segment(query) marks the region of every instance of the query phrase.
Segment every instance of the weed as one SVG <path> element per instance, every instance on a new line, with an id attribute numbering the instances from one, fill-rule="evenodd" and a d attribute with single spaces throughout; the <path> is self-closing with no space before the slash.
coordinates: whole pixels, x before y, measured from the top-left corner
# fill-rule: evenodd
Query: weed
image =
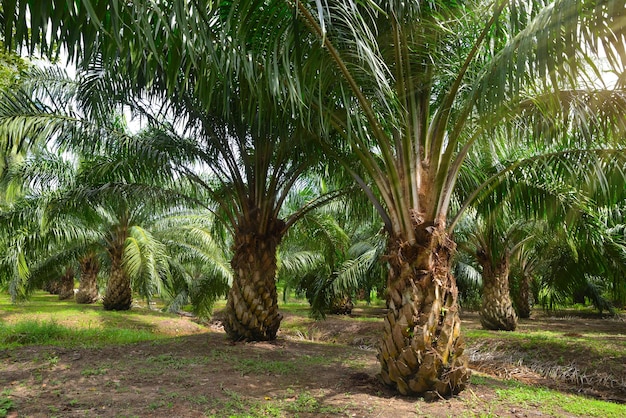
<path id="1" fill-rule="evenodd" d="M 296 366 L 292 363 L 288 361 L 280 361 L 264 360 L 260 357 L 253 359 L 240 359 L 235 365 L 235 370 L 239 371 L 242 375 L 253 374 L 286 375 L 285 374 L 293 373 L 296 369 Z"/>
<path id="2" fill-rule="evenodd" d="M 337 414 L 342 412 L 344 408 L 325 406 L 316 398 L 307 391 L 305 391 L 297 395 L 295 400 L 287 404 L 287 410 L 294 413 L 321 414 Z"/>
<path id="3" fill-rule="evenodd" d="M 108 368 L 103 367 L 99 367 L 94 369 L 88 368 L 81 371 L 81 375 L 86 377 L 93 376 L 99 376 L 104 375 L 108 372 Z"/>
<path id="4" fill-rule="evenodd" d="M 10 410 L 14 407 L 14 403 L 10 397 L 10 391 L 8 390 L 3 390 L 0 394 L 0 418 L 3 418 L 7 416 L 9 411 Z"/>

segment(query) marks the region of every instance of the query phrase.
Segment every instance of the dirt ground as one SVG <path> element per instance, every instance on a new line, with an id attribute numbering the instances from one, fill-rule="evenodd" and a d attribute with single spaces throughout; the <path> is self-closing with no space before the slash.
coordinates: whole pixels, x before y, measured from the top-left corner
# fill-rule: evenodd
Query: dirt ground
<path id="1" fill-rule="evenodd" d="M 164 325 L 183 335 L 160 341 L 94 349 L 66 349 L 51 347 L 26 347 L 21 349 L 0 351 L 0 389 L 9 394 L 15 405 L 8 417 L 135 417 L 280 416 L 418 417 L 497 416 L 532 417 L 547 416 L 532 405 L 524 405 L 498 397 L 498 390 L 507 386 L 498 377 L 512 377 L 529 384 L 560 388 L 566 391 L 583 392 L 597 386 L 550 379 L 500 358 L 472 360 L 471 367 L 487 374 L 482 385 L 473 385 L 456 397 L 428 403 L 423 400 L 398 396 L 377 381 L 378 364 L 374 347 L 381 325 L 378 321 L 359 321 L 345 317 L 336 317 L 317 322 L 287 314 L 277 341 L 270 343 L 231 343 L 217 322 L 202 328 L 188 318 L 173 319 Z M 616 336 L 619 344 L 626 344 L 626 321 L 576 318 L 557 319 L 545 317 L 521 322 L 520 329 L 547 328 L 565 333 L 605 330 Z M 626 401 L 623 382 L 626 358 L 620 357 L 605 363 L 611 374 L 622 378 L 622 388 L 608 385 L 587 394 L 601 398 Z M 464 329 L 479 329 L 477 314 L 467 313 L 463 315 Z M 572 416 L 556 409 L 549 416 Z M 470 340 L 468 346 L 479 344 Z"/>

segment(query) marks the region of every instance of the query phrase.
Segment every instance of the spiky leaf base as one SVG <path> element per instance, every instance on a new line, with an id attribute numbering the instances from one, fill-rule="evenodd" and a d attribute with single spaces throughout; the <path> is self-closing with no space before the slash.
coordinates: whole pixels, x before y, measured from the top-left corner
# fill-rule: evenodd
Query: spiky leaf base
<path id="1" fill-rule="evenodd" d="M 277 294 L 275 281 L 276 265 L 276 249 L 282 235 L 278 234 L 262 237 L 253 233 L 244 233 L 240 230 L 235 239 L 234 254 L 231 264 L 233 268 L 233 283 L 228 295 L 224 325 L 225 330 L 229 337 L 236 341 L 261 341 L 274 340 L 283 317 L 278 311 Z"/>
<path id="2" fill-rule="evenodd" d="M 99 270 L 99 264 L 95 256 L 87 256 L 80 260 L 80 269 L 81 269 L 79 290 L 76 294 L 76 302 L 80 304 L 90 304 L 96 302 L 98 297 L 97 278 Z"/>
<path id="3" fill-rule="evenodd" d="M 58 292 L 59 300 L 68 300 L 74 298 L 74 271 L 71 267 L 67 267 L 64 275 L 60 278 Z"/>
<path id="4" fill-rule="evenodd" d="M 124 310 L 128 310 L 131 308 L 132 300 L 132 293 L 130 279 L 126 272 L 122 267 L 121 253 L 120 251 L 120 256 L 111 259 L 111 265 L 110 276 L 108 281 L 105 295 L 103 301 L 104 310 L 115 310 L 119 311 Z"/>
<path id="5" fill-rule="evenodd" d="M 486 329 L 491 330 L 499 330 L 512 331 L 516 329 L 517 325 L 517 316 L 513 307 L 509 291 L 509 264 L 506 258 L 495 266 L 488 262 L 481 262 L 483 269 L 483 283 L 482 302 L 480 314 L 481 325 Z"/>
<path id="6" fill-rule="evenodd" d="M 388 287 L 388 313 L 384 321 L 384 329 L 378 355 L 381 366 L 381 378 L 383 382 L 394 387 L 403 395 L 422 395 L 431 398 L 459 393 L 469 380 L 469 372 L 461 333 L 457 299 L 458 293 L 455 281 L 449 270 L 451 254 L 455 247 L 444 230 L 424 223 L 416 227 L 417 243 L 413 245 L 398 239 L 390 239 L 388 247 L 390 268 Z"/>

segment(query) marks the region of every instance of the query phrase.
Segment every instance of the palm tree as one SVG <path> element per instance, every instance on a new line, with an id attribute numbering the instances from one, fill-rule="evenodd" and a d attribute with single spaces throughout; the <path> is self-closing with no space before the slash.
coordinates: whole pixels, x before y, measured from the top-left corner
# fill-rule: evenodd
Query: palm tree
<path id="1" fill-rule="evenodd" d="M 535 245 L 534 252 L 543 254 L 536 267 L 539 289 L 539 301 L 546 309 L 551 310 L 556 306 L 589 301 L 600 311 L 613 311 L 612 300 L 620 304 L 621 290 L 624 286 L 623 273 L 626 269 L 625 247 L 623 237 L 623 217 L 620 221 L 623 203 L 606 207 L 598 206 L 594 212 L 590 213 L 580 225 L 578 236 L 573 239 L 564 229 L 556 229 L 542 236 Z M 577 299 L 582 294 L 581 300 Z"/>
<path id="2" fill-rule="evenodd" d="M 223 234 L 216 231 L 216 223 L 213 215 L 205 210 L 190 210 L 175 214 L 167 214 L 155 222 L 155 237 L 165 245 L 169 256 L 171 279 L 166 282 L 162 295 L 167 302 L 168 308 L 171 312 L 180 312 L 185 305 L 191 304 L 194 314 L 205 319 L 211 315 L 214 302 L 220 297 L 226 296 L 232 283 L 232 272 L 229 262 L 230 255 L 224 249 L 230 247 L 222 238 Z"/>
<path id="3" fill-rule="evenodd" d="M 153 285 L 167 278 L 169 271 L 164 246 L 143 226 L 155 221 L 160 209 L 183 208 L 186 203 L 178 190 L 171 189 L 173 182 L 167 160 L 164 167 L 155 168 L 160 161 L 135 152 L 144 132 L 133 137 L 126 129 L 125 124 L 113 108 L 95 118 L 91 104 L 98 101 L 99 88 L 90 90 L 91 79 L 72 80 L 56 68 L 34 69 L 24 76 L 20 88 L 3 94 L 2 128 L 9 138 L 17 139 L 16 143 L 32 142 L 49 143 L 57 153 L 78 150 L 80 157 L 58 155 L 48 152 L 35 152 L 24 162 L 16 164 L 8 179 L 14 183 L 10 189 L 31 186 L 23 200 L 40 203 L 31 209 L 40 212 L 38 217 L 52 223 L 44 226 L 52 231 L 36 240 L 43 248 L 50 247 L 47 242 L 51 241 L 64 248 L 55 248 L 55 253 L 64 252 L 75 259 L 81 258 L 81 272 L 90 291 L 80 293 L 80 300 L 93 301 L 96 296 L 95 279 L 98 273 L 98 261 L 93 253 L 105 249 L 109 278 L 103 303 L 106 309 L 124 310 L 130 308 L 132 299 L 131 276 L 141 296 L 150 297 L 154 292 Z M 75 225 L 72 234 L 59 233 L 67 225 Z M 34 237 L 40 236 L 34 227 Z"/>
<path id="4" fill-rule="evenodd" d="M 340 199 L 314 211 L 307 213 L 289 232 L 281 245 L 279 253 L 280 265 L 278 274 L 279 280 L 283 282 L 285 293 L 294 288 L 297 293 L 305 295 L 311 306 L 311 315 L 316 318 L 324 318 L 327 313 L 336 314 L 349 314 L 353 306 L 353 297 L 363 291 L 368 302 L 371 289 L 384 288 L 384 265 L 382 258 L 385 245 L 385 235 L 381 231 L 381 224 L 370 205 L 362 208 L 355 196 L 347 195 Z"/>
<path id="5" fill-rule="evenodd" d="M 478 216 L 472 222 L 474 230 L 470 233 L 470 238 L 467 243 L 457 241 L 461 249 L 468 250 L 475 258 L 481 268 L 482 282 L 482 302 L 480 312 L 480 318 L 483 328 L 493 330 L 504 330 L 513 331 L 517 326 L 517 318 L 509 292 L 509 275 L 511 267 L 511 259 L 527 235 L 525 222 L 512 222 L 511 214 L 506 211 L 500 211 L 496 214 L 492 214 L 485 218 Z"/>
<path id="6" fill-rule="evenodd" d="M 107 183 L 92 183 L 87 181 L 86 172 L 100 162 L 94 157 L 82 161 L 76 166 L 64 160 L 62 156 L 46 153 L 39 153 L 28 158 L 21 164 L 12 168 L 10 175 L 12 184 L 19 182 L 32 187 L 22 199 L 35 203 L 28 212 L 18 206 L 16 211 L 24 211 L 20 217 L 37 217 L 37 211 L 43 220 L 33 232 L 28 254 L 31 266 L 30 279 L 36 281 L 37 271 L 44 272 L 60 260 L 80 260 L 83 294 L 88 287 L 90 293 L 83 296 L 93 302 L 95 282 L 99 263 L 93 251 L 106 250 L 109 277 L 104 300 L 104 309 L 125 310 L 131 307 L 131 276 L 139 285 L 144 277 L 152 282 L 163 280 L 167 273 L 166 255 L 160 245 L 143 226 L 152 218 L 156 206 L 145 196 L 136 196 L 137 200 L 122 193 L 108 193 L 98 189 Z M 62 277 L 72 284 L 70 288 L 73 297 L 73 268 L 67 267 Z M 147 286 L 138 285 L 141 295 L 149 297 L 151 293 Z M 19 230 L 22 225 L 8 223 L 7 230 Z M 120 159 L 115 162 L 118 166 L 124 160 Z M 111 155 L 105 161 L 110 164 Z M 70 290 L 62 289 L 65 294 Z"/>
<path id="7" fill-rule="evenodd" d="M 216 75 L 215 65 L 236 67 L 234 78 L 226 71 L 224 88 L 238 89 L 243 74 L 261 95 L 272 94 L 299 111 L 311 130 L 342 140 L 339 146 L 333 140 L 323 145 L 331 155 L 341 157 L 346 146 L 356 156 L 374 184 L 355 176 L 377 207 L 389 234 L 387 255 L 390 266 L 388 289 L 390 312 L 387 318 L 379 354 L 382 380 L 403 393 L 451 394 L 462 390 L 468 378 L 458 313 L 456 283 L 450 272 L 450 260 L 455 247 L 447 219 L 458 173 L 469 150 L 491 127 L 506 123 L 525 108 L 541 108 L 555 97 L 568 104 L 590 96 L 590 90 L 568 83 L 588 74 L 580 63 L 602 45 L 610 64 L 621 65 L 624 28 L 620 15 L 622 4 L 618 1 L 573 1 L 466 3 L 381 2 L 377 4 L 346 0 L 342 2 L 266 0 L 261 8 L 257 1 L 243 0 L 209 6 L 186 1 L 168 2 L 137 1 L 132 3 L 89 1 L 76 8 L 44 2 L 42 12 L 30 13 L 30 28 L 19 8 L 5 8 L 3 22 L 9 42 L 26 40 L 47 52 L 66 44 L 71 56 L 99 57 L 105 62 L 120 60 L 135 90 L 149 85 L 165 94 L 193 90 L 197 101 L 207 106 Z M 55 28 L 50 39 L 45 29 L 51 20 Z"/>
<path id="8" fill-rule="evenodd" d="M 459 237 L 463 247 L 475 256 L 482 269 L 483 283 L 481 321 L 486 329 L 515 330 L 517 321 L 509 294 L 509 272 L 516 253 L 526 246 L 526 256 L 531 245 L 544 235 L 559 231 L 571 241 L 588 242 L 589 234 L 580 235 L 580 223 L 594 218 L 593 210 L 598 205 L 608 204 L 623 197 L 624 167 L 626 155 L 622 149 L 611 149 L 611 139 L 597 134 L 580 142 L 571 137 L 566 145 L 552 145 L 548 148 L 511 149 L 506 141 L 499 143 L 494 138 L 488 150 L 476 153 L 466 160 L 466 169 L 461 173 L 456 191 L 460 200 L 471 201 L 477 212 L 465 212 L 465 216 L 473 217 L 473 221 L 465 223 L 465 228 L 470 230 L 469 237 Z M 460 211 L 452 221 L 453 226 L 464 211 Z M 526 285 L 521 287 L 527 294 L 522 298 L 528 298 Z M 527 268 L 532 264 L 526 262 Z"/>
<path id="9" fill-rule="evenodd" d="M 163 101 L 160 115 L 149 110 L 142 113 L 148 120 L 149 127 L 133 138 L 123 132 L 117 132 L 119 145 L 113 138 L 101 146 L 109 152 L 116 147 L 133 152 L 133 161 L 140 164 L 136 167 L 127 166 L 132 176 L 142 178 L 137 167 L 143 167 L 146 173 L 177 178 L 180 196 L 186 193 L 199 201 L 207 198 L 216 218 L 231 233 L 233 253 L 231 261 L 233 279 L 227 303 L 225 329 L 234 340 L 266 340 L 275 338 L 282 316 L 278 311 L 275 277 L 277 247 L 285 232 L 303 214 L 339 194 L 334 191 L 317 201 L 303 202 L 303 206 L 281 219 L 281 207 L 290 190 L 319 158 L 319 153 L 311 145 L 310 134 L 292 119 L 288 112 L 248 94 L 242 86 L 237 95 L 227 99 L 226 108 L 215 112 L 206 111 L 189 95 L 183 92 L 177 101 Z M 60 136 L 60 140 L 81 147 L 90 146 L 89 142 L 101 128 L 89 126 L 80 117 L 37 120 L 45 113 L 35 106 L 28 109 L 18 105 L 16 96 L 2 115 L 6 129 L 12 136 L 17 130 L 22 136 L 18 140 L 40 129 L 49 137 Z M 117 90 L 112 80 L 99 71 L 93 76 L 88 72 L 80 73 L 76 99 L 88 98 L 87 105 L 92 106 L 94 94 L 86 95 L 84 91 L 92 85 L 110 89 L 113 96 L 124 93 Z M 121 222 L 115 234 L 110 237 L 109 251 L 111 260 L 120 260 L 127 223 Z M 109 280 L 109 289 L 121 289 L 109 297 L 128 305 L 129 287 L 110 286 L 116 282 L 127 283 L 127 279 L 116 273 Z M 69 128 L 73 132 L 80 128 L 88 133 L 71 137 L 64 131 Z M 28 114 L 28 129 L 17 128 L 25 119 Z M 98 107 L 86 107 L 85 113 L 90 116 Z M 179 188 L 185 182 L 194 184 L 185 191 Z M 112 264 L 113 272 L 120 272 L 119 263 Z M 137 101 L 133 101 L 137 112 L 142 112 Z M 93 179 L 102 174 L 91 170 Z M 209 178 L 202 174 L 201 169 L 211 173 Z M 109 298 L 105 296 L 105 307 Z"/>
<path id="10" fill-rule="evenodd" d="M 241 88 L 222 115 L 197 108 L 191 100 L 184 103 L 186 108 L 171 111 L 186 121 L 185 136 L 178 135 L 174 126 L 154 125 L 152 150 L 168 154 L 174 167 L 190 180 L 208 198 L 219 221 L 232 237 L 232 259 L 233 282 L 228 295 L 224 325 L 227 333 L 233 340 L 274 340 L 283 316 L 278 311 L 278 300 L 276 288 L 277 248 L 288 229 L 308 211 L 339 195 L 341 191 L 331 192 L 304 202 L 292 211 L 283 211 L 283 205 L 293 187 L 299 184 L 305 173 L 314 168 L 319 160 L 319 154 L 312 145 L 311 135 L 286 113 L 269 103 L 264 103 Z M 190 162 L 203 166 L 212 175 L 207 179 L 187 169 Z M 179 156 L 172 155 L 170 149 L 180 149 Z"/>
<path id="11" fill-rule="evenodd" d="M 100 269 L 100 264 L 94 252 L 91 252 L 79 259 L 80 267 L 80 282 L 78 291 L 75 297 L 77 303 L 82 304 L 91 304 L 97 301 L 99 293 L 97 280 Z"/>

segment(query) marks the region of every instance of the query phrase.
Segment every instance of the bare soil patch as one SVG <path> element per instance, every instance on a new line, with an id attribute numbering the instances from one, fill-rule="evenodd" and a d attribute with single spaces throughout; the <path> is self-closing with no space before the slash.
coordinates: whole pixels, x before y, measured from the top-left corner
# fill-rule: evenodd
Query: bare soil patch
<path id="1" fill-rule="evenodd" d="M 124 417 L 291 416 L 417 417 L 496 416 L 538 417 L 547 415 L 530 405 L 521 405 L 501 399 L 496 392 L 507 384 L 491 378 L 488 384 L 473 385 L 456 397 L 430 403 L 417 399 L 398 396 L 377 380 L 376 341 L 382 322 L 346 317 L 330 317 L 322 323 L 287 313 L 278 341 L 267 343 L 231 343 L 216 322 L 200 330 L 186 317 L 168 319 L 165 326 L 179 336 L 164 340 L 96 349 L 72 349 L 30 346 L 0 353 L 0 387 L 8 389 L 15 406 L 10 413 L 10 417 Z M 620 344 L 626 344 L 626 323 L 618 321 L 607 323 L 592 319 L 552 320 L 544 317 L 521 322 L 520 329 L 549 326 L 560 332 L 575 332 L 582 335 L 599 330 L 614 336 Z M 513 371 L 518 366 L 506 363 L 512 356 L 471 363 L 473 367 L 496 377 L 512 377 L 533 385 L 558 386 L 558 381 L 530 369 L 517 373 Z M 592 395 L 608 399 L 618 399 L 622 392 L 607 387 Z M 465 330 L 479 329 L 476 314 L 466 313 L 463 318 Z M 622 366 L 611 372 L 623 376 L 624 359 L 619 357 L 605 367 Z M 489 343 L 500 341 L 501 349 L 518 350 L 505 345 L 511 343 L 495 338 Z M 572 416 L 556 409 L 554 416 Z M 473 347 L 482 344 L 470 338 L 469 345 Z M 573 384 L 566 389 L 575 391 L 582 387 Z"/>

